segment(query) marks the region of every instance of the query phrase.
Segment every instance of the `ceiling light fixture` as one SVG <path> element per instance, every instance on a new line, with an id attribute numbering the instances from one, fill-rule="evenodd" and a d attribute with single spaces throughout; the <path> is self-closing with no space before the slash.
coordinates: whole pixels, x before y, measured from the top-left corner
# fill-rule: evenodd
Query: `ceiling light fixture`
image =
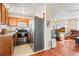
<path id="1" fill-rule="evenodd" d="M 22 13 L 25 13 L 23 10 Z"/>

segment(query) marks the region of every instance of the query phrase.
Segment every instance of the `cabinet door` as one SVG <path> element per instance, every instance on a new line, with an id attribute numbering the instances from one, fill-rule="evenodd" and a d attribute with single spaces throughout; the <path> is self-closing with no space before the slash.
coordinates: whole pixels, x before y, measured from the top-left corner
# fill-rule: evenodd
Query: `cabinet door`
<path id="1" fill-rule="evenodd" d="M 22 21 L 26 26 L 27 27 L 28 26 L 27 19 L 23 19 L 23 21 Z"/>
<path id="2" fill-rule="evenodd" d="M 27 26 L 29 26 L 29 25 L 32 21 L 32 19 L 27 19 L 27 24 L 28 22 Z"/>
<path id="3" fill-rule="evenodd" d="M 3 55 L 4 50 L 3 52 L 4 49 L 3 42 L 3 38 L 1 36 L 0 38 L 0 56 L 4 56 Z"/>
<path id="4" fill-rule="evenodd" d="M 2 12 L 1 11 L 2 7 L 1 6 L 1 2 L 0 5 L 0 24 L 1 22 L 1 16 Z"/>
<path id="5" fill-rule="evenodd" d="M 15 17 L 9 17 L 9 25 L 12 26 L 17 26 L 17 18 Z"/>
<path id="6" fill-rule="evenodd" d="M 6 8 L 6 25 L 9 25 L 9 21 L 8 14 L 8 10 Z"/>
<path id="7" fill-rule="evenodd" d="M 2 23 L 4 23 L 5 25 L 6 19 L 6 9 L 2 3 Z"/>
<path id="8" fill-rule="evenodd" d="M 18 18 L 18 22 L 23 22 L 23 19 L 22 18 Z"/>
<path id="9" fill-rule="evenodd" d="M 12 36 L 8 36 L 6 37 L 0 37 L 0 56 L 8 56 L 12 55 L 13 51 L 13 40 L 14 40 Z"/>
<path id="10" fill-rule="evenodd" d="M 10 43 L 10 37 L 4 37 L 4 56 L 8 56 L 12 54 L 11 53 L 10 48 L 11 48 Z"/>
<path id="11" fill-rule="evenodd" d="M 4 45 L 3 43 L 4 47 L 4 54 L 2 55 L 7 56 L 8 56 L 12 55 L 13 51 L 13 37 L 9 36 L 5 37 L 4 38 Z"/>

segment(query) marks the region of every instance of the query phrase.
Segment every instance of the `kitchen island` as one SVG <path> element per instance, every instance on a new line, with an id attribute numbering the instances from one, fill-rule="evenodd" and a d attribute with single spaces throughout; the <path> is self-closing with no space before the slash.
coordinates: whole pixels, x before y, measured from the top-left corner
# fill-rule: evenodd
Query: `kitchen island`
<path id="1" fill-rule="evenodd" d="M 16 44 L 16 39 L 17 41 L 16 36 L 17 38 L 17 32 L 8 32 L 5 34 L 0 35 L 0 56 L 11 56 L 13 52 L 15 44 Z M 15 36 L 14 37 L 14 35 L 15 35 Z"/>

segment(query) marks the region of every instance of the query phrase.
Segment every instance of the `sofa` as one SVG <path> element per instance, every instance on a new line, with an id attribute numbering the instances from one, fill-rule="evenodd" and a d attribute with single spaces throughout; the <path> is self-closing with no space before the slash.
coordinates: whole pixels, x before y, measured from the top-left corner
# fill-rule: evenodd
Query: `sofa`
<path id="1" fill-rule="evenodd" d="M 67 36 L 66 34 L 66 40 L 67 38 L 76 39 L 76 37 L 79 37 L 79 30 L 73 29 L 72 28 Z"/>

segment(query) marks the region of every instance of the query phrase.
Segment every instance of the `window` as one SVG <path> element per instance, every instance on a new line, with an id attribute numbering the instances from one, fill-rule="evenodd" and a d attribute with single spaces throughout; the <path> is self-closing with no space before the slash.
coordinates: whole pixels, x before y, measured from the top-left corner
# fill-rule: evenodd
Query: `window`
<path id="1" fill-rule="evenodd" d="M 18 22 L 18 27 L 22 28 L 26 28 L 27 27 L 25 23 L 23 22 Z"/>

